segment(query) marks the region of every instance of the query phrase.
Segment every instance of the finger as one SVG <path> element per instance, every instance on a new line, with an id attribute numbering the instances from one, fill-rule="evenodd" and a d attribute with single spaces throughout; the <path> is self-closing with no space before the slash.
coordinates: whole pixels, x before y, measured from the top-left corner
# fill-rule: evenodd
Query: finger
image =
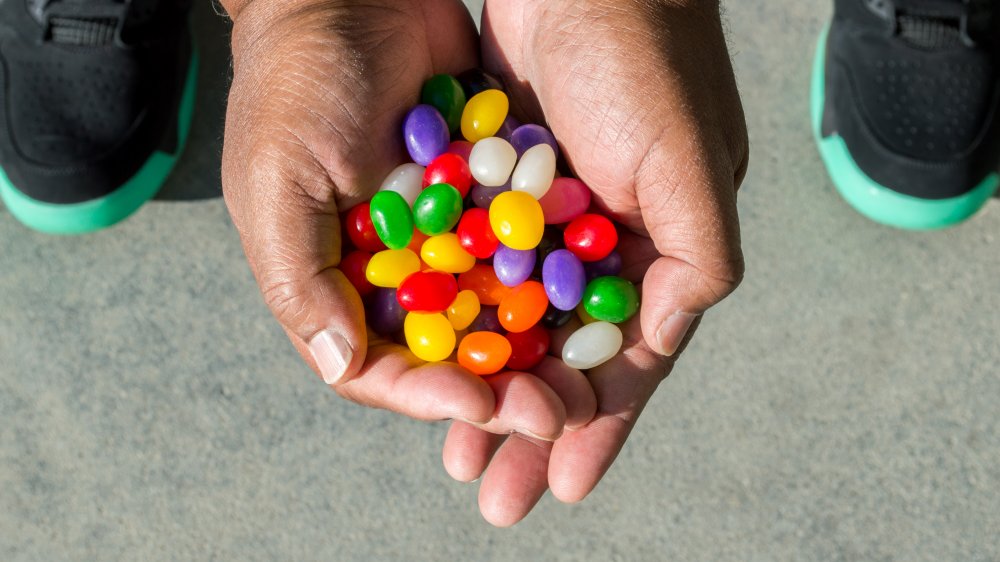
<path id="1" fill-rule="evenodd" d="M 442 452 L 442 458 L 445 469 L 452 478 L 461 482 L 472 482 L 481 477 L 496 451 L 508 436 L 486 432 L 470 424 L 460 421 L 453 421 L 445 440 Z"/>
<path id="2" fill-rule="evenodd" d="M 569 429 L 574 429 L 584 426 L 592 420 L 597 408 L 597 402 L 595 394 L 589 381 L 579 370 L 571 368 L 559 359 L 552 357 L 546 357 L 532 372 L 536 376 L 554 391 L 564 405 L 566 412 L 565 426 Z"/>
<path id="3" fill-rule="evenodd" d="M 491 524 L 498 527 L 509 527 L 523 519 L 540 499 L 548 487 L 547 480 L 547 466 L 552 444 L 520 435 L 512 435 L 501 446 L 484 474 L 479 495 L 479 504 L 482 515 Z"/>
<path id="4" fill-rule="evenodd" d="M 503 434 L 514 432 L 533 437 L 540 440 L 553 441 L 561 435 L 567 419 L 565 406 L 556 392 L 541 380 L 531 374 L 515 372 L 508 372 L 503 374 L 482 378 L 492 388 L 496 401 L 496 408 L 492 419 L 478 428 L 494 433 Z"/>

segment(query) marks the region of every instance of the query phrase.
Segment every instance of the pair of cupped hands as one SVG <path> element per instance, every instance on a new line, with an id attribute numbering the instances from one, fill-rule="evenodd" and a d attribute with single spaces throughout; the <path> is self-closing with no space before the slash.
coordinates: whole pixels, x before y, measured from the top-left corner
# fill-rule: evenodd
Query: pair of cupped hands
<path id="1" fill-rule="evenodd" d="M 468 483 L 482 477 L 478 503 L 484 517 L 495 526 L 510 526 L 525 517 L 548 488 L 562 502 L 579 502 L 591 492 L 615 460 L 643 408 L 696 328 L 703 313 L 734 290 L 744 273 L 735 195 L 747 167 L 748 147 L 744 119 L 721 25 L 718 0 L 487 0 L 480 35 L 460 0 L 223 0 L 234 23 L 232 39 L 234 72 L 226 125 L 223 173 L 224 196 L 265 300 L 304 359 L 342 397 L 367 406 L 386 409 L 421 420 L 453 420 L 442 450 L 445 469 L 455 479 Z M 451 363 L 422 364 L 404 347 L 366 332 L 362 300 L 341 271 L 341 213 L 371 198 L 391 170 L 405 160 L 400 123 L 430 76 L 481 67 L 503 78 L 515 115 L 525 122 L 549 124 L 573 173 L 592 188 L 598 207 L 622 225 L 623 276 L 641 285 L 642 312 L 623 328 L 626 343 L 618 357 L 584 374 L 558 360 L 566 333 L 555 335 L 552 354 L 530 373 L 503 373 L 482 379 Z"/>

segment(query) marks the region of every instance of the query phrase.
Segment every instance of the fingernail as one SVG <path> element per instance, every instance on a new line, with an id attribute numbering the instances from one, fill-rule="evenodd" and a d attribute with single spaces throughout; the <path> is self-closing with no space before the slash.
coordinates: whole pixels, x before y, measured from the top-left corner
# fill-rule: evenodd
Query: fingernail
<path id="1" fill-rule="evenodd" d="M 559 436 L 553 437 L 544 437 L 530 431 L 523 429 L 515 429 L 514 432 L 523 435 L 542 441 L 547 442 L 553 442 L 558 439 Z"/>
<path id="2" fill-rule="evenodd" d="M 692 325 L 699 315 L 683 312 L 676 312 L 663 323 L 657 333 L 657 339 L 660 345 L 662 355 L 671 356 L 675 354 L 686 336 Z"/>
<path id="3" fill-rule="evenodd" d="M 325 383 L 329 385 L 335 384 L 343 378 L 353 358 L 353 351 L 344 337 L 337 333 L 329 330 L 324 330 L 315 336 L 308 345 Z"/>

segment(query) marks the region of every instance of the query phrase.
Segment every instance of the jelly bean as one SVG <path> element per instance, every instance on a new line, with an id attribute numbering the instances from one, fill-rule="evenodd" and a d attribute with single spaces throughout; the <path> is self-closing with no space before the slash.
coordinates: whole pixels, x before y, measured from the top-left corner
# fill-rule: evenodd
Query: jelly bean
<path id="1" fill-rule="evenodd" d="M 447 317 L 456 331 L 467 330 L 481 312 L 481 306 L 478 298 L 473 291 L 466 290 L 459 292 L 447 311 Z"/>
<path id="2" fill-rule="evenodd" d="M 511 356 L 507 363 L 507 368 L 520 371 L 526 371 L 534 368 L 547 356 L 551 343 L 551 338 L 547 330 L 540 325 L 536 325 L 524 332 L 507 334 L 506 338 L 510 343 L 512 350 Z"/>
<path id="3" fill-rule="evenodd" d="M 512 190 L 527 192 L 537 199 L 541 199 L 549 190 L 555 177 L 556 165 L 555 155 L 551 147 L 546 144 L 541 144 L 527 150 L 524 154 L 513 173 L 512 180 Z"/>
<path id="4" fill-rule="evenodd" d="M 583 301 L 586 312 L 596 319 L 617 324 L 631 319 L 639 309 L 639 295 L 634 285 L 630 282 L 622 278 L 613 276 L 598 277 L 588 284 L 583 297 Z"/>
<path id="5" fill-rule="evenodd" d="M 544 287 L 536 281 L 527 281 L 511 291 L 501 302 L 498 312 L 501 324 L 507 331 L 517 333 L 526 331 L 539 322 L 547 310 L 548 302 Z"/>
<path id="6" fill-rule="evenodd" d="M 557 158 L 559 154 L 559 148 L 555 138 L 549 130 L 544 127 L 534 124 L 526 124 L 516 129 L 512 134 L 509 140 L 517 152 L 519 159 L 528 149 L 541 144 L 546 144 L 551 147 Z"/>
<path id="7" fill-rule="evenodd" d="M 468 328 L 469 331 L 474 332 L 488 331 L 502 334 L 505 332 L 500 322 L 498 314 L 498 308 L 495 306 L 482 306 L 480 312 L 472 323 Z"/>
<path id="8" fill-rule="evenodd" d="M 535 248 L 541 240 L 544 232 L 544 218 L 541 208 L 536 199 L 527 193 L 510 191 L 496 196 L 489 210 L 491 226 L 500 242 L 509 247 L 519 250 L 527 250 Z"/>
<path id="9" fill-rule="evenodd" d="M 470 156 L 469 165 L 473 176 L 479 184 L 489 187 L 503 186 L 509 180 L 517 162 L 516 152 L 508 142 L 498 137 L 489 137 L 475 143 Z"/>
<path id="10" fill-rule="evenodd" d="M 350 210 L 345 218 L 345 227 L 348 237 L 357 249 L 373 253 L 382 251 L 386 249 L 377 232 L 371 219 L 369 203 L 363 203 L 356 206 Z"/>
<path id="11" fill-rule="evenodd" d="M 418 230 L 414 229 L 412 239 L 409 245 L 408 244 L 408 249 L 419 255 L 421 253 L 423 245 L 430 237 L 424 234 Z"/>
<path id="12" fill-rule="evenodd" d="M 564 311 L 556 308 L 550 304 L 544 316 L 543 317 L 541 325 L 550 330 L 555 330 L 564 326 L 572 319 L 575 314 L 574 310 Z"/>
<path id="13" fill-rule="evenodd" d="M 467 99 L 470 99 L 481 92 L 493 89 L 498 90 L 502 90 L 502 84 L 497 78 L 481 69 L 474 68 L 459 74 L 456 78 L 462 87 Z"/>
<path id="14" fill-rule="evenodd" d="M 437 109 L 429 105 L 421 104 L 412 109 L 406 117 L 403 130 L 406 147 L 413 161 L 422 166 L 426 166 L 447 150 L 450 141 L 450 137 L 448 125 Z"/>
<path id="15" fill-rule="evenodd" d="M 493 89 L 484 91 L 472 97 L 465 106 L 462 118 L 461 128 L 464 138 L 469 141 L 475 143 L 489 137 L 493 137 L 499 130 L 508 115 L 509 109 L 509 101 L 506 95 L 502 91 Z"/>
<path id="16" fill-rule="evenodd" d="M 406 248 L 410 243 L 412 239 L 414 228 L 413 218 L 410 206 L 400 194 L 394 191 L 379 191 L 372 199 L 370 203 L 370 212 L 373 225 L 379 237 L 386 246 L 391 249 L 399 249 Z"/>
<path id="17" fill-rule="evenodd" d="M 361 297 L 365 297 L 373 292 L 375 288 L 367 279 L 366 274 L 367 266 L 373 254 L 360 250 L 356 250 L 343 257 L 340 263 L 339 268 L 344 275 L 355 288 Z"/>
<path id="18" fill-rule="evenodd" d="M 598 320 L 590 315 L 586 310 L 583 302 L 581 302 L 577 307 L 575 311 L 580 321 L 585 325 L 587 325 L 598 322 Z"/>
<path id="19" fill-rule="evenodd" d="M 400 194 L 407 202 L 409 206 L 412 206 L 422 190 L 422 182 L 425 172 L 425 168 L 417 164 L 409 163 L 398 167 L 386 177 L 379 191 L 394 191 Z"/>
<path id="20" fill-rule="evenodd" d="M 458 287 L 454 276 L 446 273 L 431 270 L 414 273 L 404 279 L 397 290 L 397 297 L 401 305 L 409 312 L 446 312 L 458 295 Z"/>
<path id="21" fill-rule="evenodd" d="M 604 216 L 593 214 L 584 214 L 572 221 L 566 228 L 564 232 L 564 240 L 567 248 L 579 257 L 583 262 L 591 262 L 600 260 L 608 256 L 614 249 L 618 242 L 617 232 L 612 222 Z"/>
<path id="22" fill-rule="evenodd" d="M 423 188 L 435 184 L 447 184 L 457 189 L 463 198 L 468 194 L 472 184 L 472 176 L 468 163 L 459 155 L 445 153 L 434 160 L 426 169 L 422 184 Z"/>
<path id="23" fill-rule="evenodd" d="M 419 257 L 412 251 L 407 249 L 399 250 L 385 250 L 374 254 L 369 262 L 366 272 L 367 280 L 377 287 L 392 288 L 397 288 L 406 277 L 420 270 L 421 263 Z"/>
<path id="24" fill-rule="evenodd" d="M 553 226 L 546 226 L 544 230 L 542 239 L 539 243 L 536 249 L 538 253 L 538 263 L 542 265 L 547 258 L 554 251 L 564 248 L 563 231 Z"/>
<path id="25" fill-rule="evenodd" d="M 462 85 L 450 75 L 442 74 L 433 77 L 424 84 L 421 95 L 421 103 L 435 107 L 444 118 L 448 125 L 450 132 L 455 133 L 460 127 L 463 110 L 467 100 Z"/>
<path id="26" fill-rule="evenodd" d="M 563 346 L 563 361 L 569 367 L 582 370 L 594 368 L 608 361 L 618 354 L 623 344 L 623 334 L 616 325 L 605 322 L 597 322 L 583 327 L 572 334 Z"/>
<path id="27" fill-rule="evenodd" d="M 426 264 L 435 270 L 453 274 L 459 274 L 471 270 L 476 264 L 476 258 L 465 250 L 460 242 L 459 236 L 453 233 L 446 233 L 427 239 L 420 251 L 421 258 Z"/>
<path id="28" fill-rule="evenodd" d="M 422 232 L 430 236 L 434 236 L 448 232 L 455 226 L 461 217 L 463 208 L 463 203 L 461 195 L 454 187 L 447 184 L 434 184 L 423 190 L 414 205 L 413 212 L 415 225 Z"/>
<path id="29" fill-rule="evenodd" d="M 510 342 L 502 335 L 487 331 L 470 333 L 462 340 L 458 350 L 457 358 L 460 365 L 476 375 L 489 375 L 497 373 L 504 368 L 512 354 L 512 347 Z"/>
<path id="30" fill-rule="evenodd" d="M 458 281 L 460 290 L 471 290 L 476 293 L 482 305 L 497 306 L 511 290 L 503 285 L 496 276 L 492 265 L 478 264 L 470 270 L 460 275 Z"/>
<path id="31" fill-rule="evenodd" d="M 582 181 L 572 178 L 555 178 L 548 192 L 540 200 L 547 224 L 560 224 L 569 222 L 586 213 L 591 203 L 591 191 Z"/>
<path id="32" fill-rule="evenodd" d="M 468 163 L 474 144 L 460 139 L 459 141 L 453 141 L 449 146 L 448 153 L 458 155 L 467 163 Z"/>
<path id="33" fill-rule="evenodd" d="M 486 259 L 492 257 L 499 246 L 499 242 L 494 233 L 490 224 L 488 212 L 483 209 L 476 208 L 468 210 L 464 213 L 458 225 L 456 233 L 461 247 L 475 258 Z"/>
<path id="34" fill-rule="evenodd" d="M 621 255 L 617 251 L 613 251 L 607 256 L 601 260 L 585 264 L 584 268 L 586 272 L 588 282 L 599 277 L 619 275 L 623 269 L 623 260 Z"/>
<path id="35" fill-rule="evenodd" d="M 549 300 L 556 308 L 566 311 L 571 311 L 581 302 L 586 286 L 584 266 L 574 254 L 567 250 L 555 250 L 544 261 L 542 274 L 544 287 Z"/>
<path id="36" fill-rule="evenodd" d="M 479 208 L 488 210 L 493 201 L 499 194 L 511 191 L 510 182 L 500 187 L 489 187 L 478 184 L 474 185 L 471 191 L 471 198 L 474 205 Z"/>
<path id="37" fill-rule="evenodd" d="M 522 123 L 512 115 L 508 113 L 508 115 L 495 135 L 496 136 L 510 142 L 513 134 L 516 130 L 522 126 Z"/>
<path id="38" fill-rule="evenodd" d="M 493 256 L 493 264 L 496 275 L 500 282 L 509 287 L 517 287 L 529 279 L 535 267 L 537 254 L 535 250 L 515 250 L 504 245 L 500 245 Z"/>
<path id="39" fill-rule="evenodd" d="M 455 348 L 457 336 L 450 323 L 444 315 L 437 313 L 429 314 L 410 312 L 406 317 L 404 324 L 404 333 L 407 344 L 411 351 L 419 358 L 427 362 L 443 361 L 451 355 Z"/>
<path id="40" fill-rule="evenodd" d="M 388 337 L 402 330 L 407 313 L 398 302 L 396 290 L 385 288 L 376 288 L 369 300 L 366 307 L 366 323 L 378 335 Z"/>

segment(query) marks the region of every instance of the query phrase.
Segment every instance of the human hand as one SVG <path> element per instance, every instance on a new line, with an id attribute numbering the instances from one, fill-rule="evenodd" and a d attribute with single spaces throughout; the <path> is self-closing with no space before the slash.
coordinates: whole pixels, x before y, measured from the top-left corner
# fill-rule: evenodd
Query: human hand
<path id="1" fill-rule="evenodd" d="M 735 195 L 746 171 L 748 146 L 744 119 L 722 29 L 717 2 L 705 0 L 487 0 L 483 28 L 483 55 L 487 69 L 501 75 L 521 116 L 532 122 L 548 122 L 575 174 L 592 188 L 597 205 L 626 228 L 620 246 L 626 266 L 623 276 L 643 285 L 641 314 L 624 326 L 625 342 L 621 355 L 587 374 L 599 403 L 594 421 L 549 443 L 518 435 L 505 439 L 460 422 L 453 423 L 443 450 L 444 464 L 454 478 L 467 481 L 483 476 L 479 499 L 485 519 L 500 527 L 514 524 L 527 514 L 548 487 L 561 502 L 578 502 L 590 493 L 614 461 L 643 408 L 695 330 L 701 314 L 735 290 L 744 273 Z M 555 342 L 556 354 L 566 334 Z"/>
<path id="2" fill-rule="evenodd" d="M 463 419 L 495 432 L 520 431 L 547 439 L 558 437 L 568 417 L 560 395 L 584 388 L 593 410 L 593 393 L 581 375 L 553 369 L 535 376 L 502 375 L 481 379 L 451 363 L 422 364 L 402 345 L 367 335 L 361 297 L 337 267 L 341 258 L 340 212 L 371 198 L 393 167 L 403 161 L 400 127 L 404 114 L 418 102 L 422 83 L 435 73 L 456 73 L 478 66 L 478 36 L 468 13 L 458 0 L 389 0 L 360 3 L 308 0 L 234 0 L 226 4 L 234 21 L 233 38 L 234 73 L 226 124 L 223 175 L 225 199 L 266 302 L 303 358 L 343 397 L 368 406 L 384 408 L 422 420 Z M 570 422 L 580 417 L 579 409 L 570 408 Z"/>

